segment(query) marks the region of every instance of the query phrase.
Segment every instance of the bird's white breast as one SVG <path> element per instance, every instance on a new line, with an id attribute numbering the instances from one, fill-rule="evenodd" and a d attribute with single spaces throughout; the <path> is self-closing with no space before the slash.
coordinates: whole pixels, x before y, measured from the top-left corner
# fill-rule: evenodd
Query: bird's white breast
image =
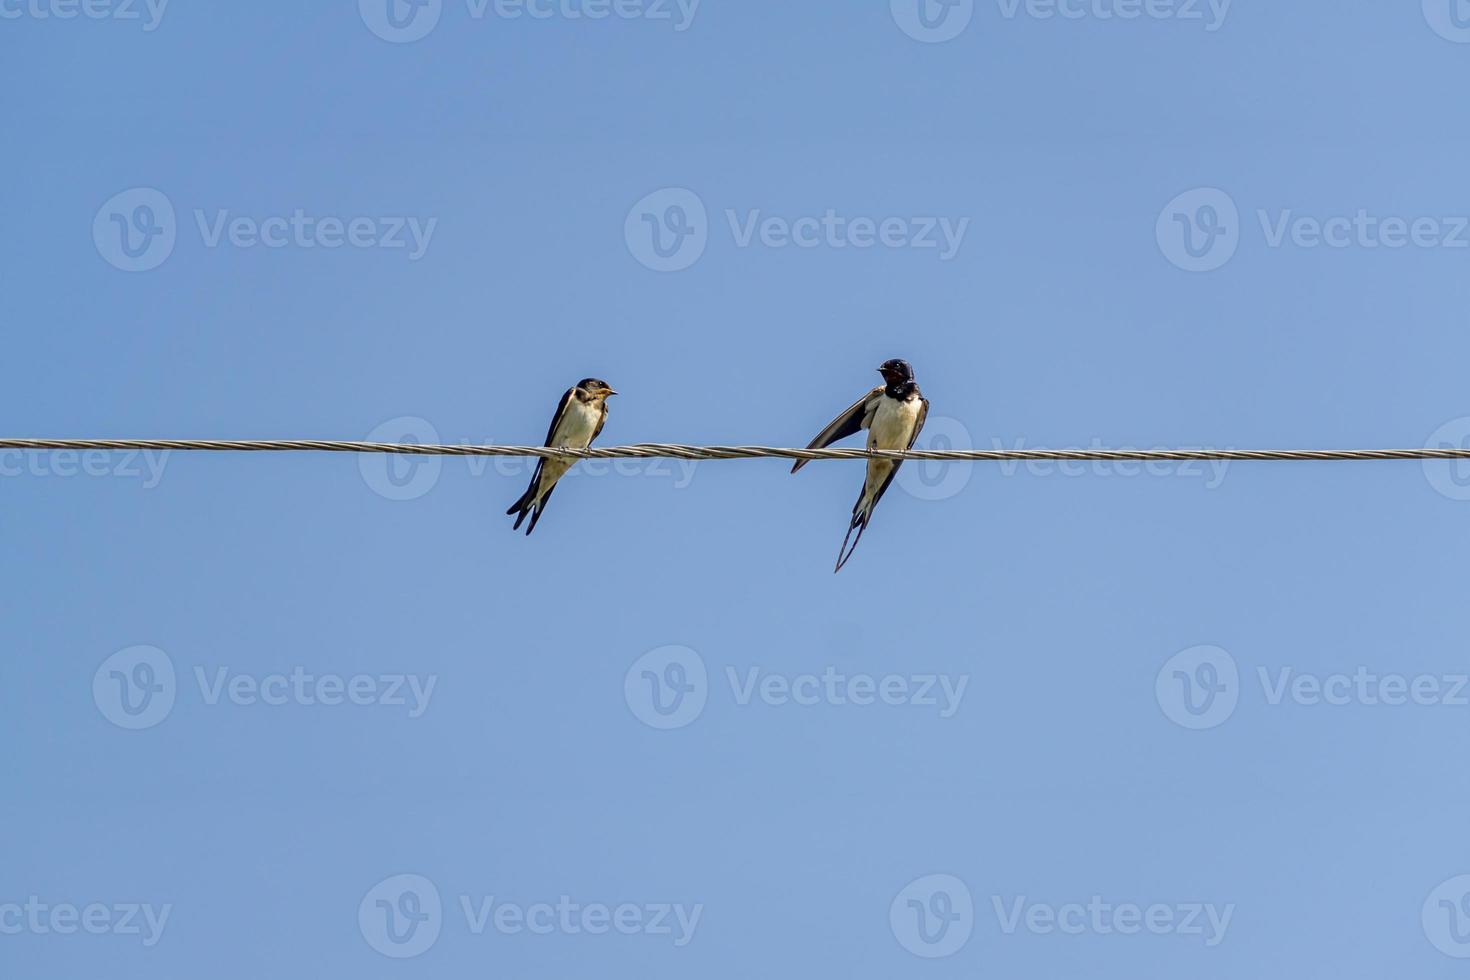
<path id="1" fill-rule="evenodd" d="M 601 407 L 595 404 L 589 405 L 574 397 L 569 403 L 552 441 L 557 447 L 585 448 L 589 445 L 601 417 Z"/>
<path id="2" fill-rule="evenodd" d="M 880 399 L 872 420 L 868 442 L 868 448 L 899 450 L 907 448 L 923 403 L 918 398 L 902 401 L 885 396 Z"/>

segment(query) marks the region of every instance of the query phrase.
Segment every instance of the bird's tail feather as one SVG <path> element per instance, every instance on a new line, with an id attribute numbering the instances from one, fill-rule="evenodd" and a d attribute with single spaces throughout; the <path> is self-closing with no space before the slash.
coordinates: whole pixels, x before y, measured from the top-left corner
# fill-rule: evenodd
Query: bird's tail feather
<path id="1" fill-rule="evenodd" d="M 542 471 L 545 461 L 539 462 L 526 490 L 520 498 L 507 509 L 506 515 L 516 515 L 516 520 L 513 526 L 513 530 L 519 530 L 522 524 L 537 502 L 537 491 L 541 484 Z"/>
<path id="2" fill-rule="evenodd" d="M 866 506 L 868 495 L 865 487 L 854 508 L 853 514 L 842 546 L 839 551 L 839 558 L 834 570 L 834 574 L 842 569 L 852 556 L 870 520 L 872 513 L 872 505 Z M 857 531 L 856 539 L 853 539 L 853 530 Z M 851 538 L 851 548 L 847 547 Z"/>
<path id="3" fill-rule="evenodd" d="M 536 527 L 545 508 L 547 503 L 555 489 L 554 485 L 537 501 L 536 501 L 533 508 L 528 508 L 531 519 L 526 531 L 528 537 Z M 516 527 L 518 528 L 520 522 L 518 519 Z"/>
<path id="4" fill-rule="evenodd" d="M 506 511 L 506 515 L 516 515 L 516 520 L 512 530 L 519 530 L 528 513 L 529 513 L 535 497 L 536 481 L 533 480 L 531 485 L 521 497 Z"/>
<path id="5" fill-rule="evenodd" d="M 850 525 L 839 553 L 839 558 L 834 570 L 834 574 L 840 572 L 855 551 L 867 526 L 867 519 L 855 517 Z M 852 540 L 850 550 L 848 546 L 848 542 L 854 529 L 858 530 L 856 539 Z"/>

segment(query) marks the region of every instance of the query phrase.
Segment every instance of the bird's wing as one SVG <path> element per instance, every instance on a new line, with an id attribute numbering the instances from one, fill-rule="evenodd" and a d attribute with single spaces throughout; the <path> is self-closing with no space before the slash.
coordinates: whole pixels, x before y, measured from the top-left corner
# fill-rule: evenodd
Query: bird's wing
<path id="1" fill-rule="evenodd" d="M 567 390 L 560 402 L 550 425 L 545 441 L 543 445 L 548 447 L 552 446 L 557 430 L 564 418 L 571 401 L 574 396 L 575 387 Z"/>
<path id="2" fill-rule="evenodd" d="M 907 449 L 911 450 L 915 443 L 925 424 L 929 408 L 929 401 L 921 397 L 922 406 L 908 444 Z"/>
<path id="3" fill-rule="evenodd" d="M 534 501 L 546 463 L 546 458 L 538 458 L 527 491 L 507 513 L 514 514 L 525 510 L 530 503 Z M 557 431 L 564 419 L 571 400 L 574 396 L 575 388 L 567 390 L 560 402 L 549 427 L 543 446 L 553 446 Z M 520 527 L 518 521 L 516 527 Z"/>
<path id="4" fill-rule="evenodd" d="M 812 449 L 825 448 L 833 443 L 857 433 L 867 423 L 870 412 L 870 404 L 875 395 L 881 395 L 884 389 L 880 386 L 868 392 L 831 422 L 805 448 Z M 797 460 L 790 471 L 795 473 L 806 464 L 809 460 Z"/>

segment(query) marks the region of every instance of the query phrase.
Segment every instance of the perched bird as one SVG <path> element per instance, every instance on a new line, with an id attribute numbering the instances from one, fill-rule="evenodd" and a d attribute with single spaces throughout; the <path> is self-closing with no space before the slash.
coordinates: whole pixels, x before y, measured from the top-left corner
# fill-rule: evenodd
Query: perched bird
<path id="1" fill-rule="evenodd" d="M 601 380 L 589 378 L 579 382 L 563 395 L 544 442 L 547 447 L 587 448 L 603 429 L 608 413 L 607 398 L 618 393 Z M 526 535 L 533 531 L 558 481 L 575 464 L 573 459 L 543 459 L 538 463 L 528 488 L 519 500 L 508 509 L 507 515 L 517 515 L 513 528 L 518 530 L 528 514 L 531 518 Z"/>
<path id="2" fill-rule="evenodd" d="M 812 440 L 807 449 L 824 448 L 863 429 L 869 430 L 867 449 L 906 450 L 912 447 L 926 420 L 929 405 L 914 380 L 914 372 L 906 360 L 890 359 L 877 368 L 886 383 L 866 394 L 835 419 Z M 841 570 L 855 550 L 872 516 L 874 509 L 894 479 L 903 461 L 872 459 L 868 461 L 865 484 L 855 506 L 834 572 Z M 808 461 L 799 459 L 792 468 L 792 474 L 802 468 Z M 857 534 L 850 551 L 847 544 L 855 529 Z"/>

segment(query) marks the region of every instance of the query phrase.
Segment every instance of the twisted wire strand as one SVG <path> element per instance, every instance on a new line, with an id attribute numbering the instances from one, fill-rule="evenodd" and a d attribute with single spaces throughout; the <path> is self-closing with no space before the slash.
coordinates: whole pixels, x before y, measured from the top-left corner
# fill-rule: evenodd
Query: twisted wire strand
<path id="1" fill-rule="evenodd" d="M 789 460 L 837 460 L 880 459 L 953 462 L 966 461 L 1337 461 L 1470 459 L 1470 448 L 1440 448 L 1353 450 L 1123 449 L 872 450 L 857 448 L 806 449 L 753 446 L 698 446 L 650 443 L 587 449 L 520 446 L 407 444 L 348 441 L 291 440 L 73 439 L 0 439 L 0 450 L 66 450 L 250 452 L 318 452 L 445 456 L 529 457 L 582 459 L 649 458 L 708 460 L 775 458 Z"/>

